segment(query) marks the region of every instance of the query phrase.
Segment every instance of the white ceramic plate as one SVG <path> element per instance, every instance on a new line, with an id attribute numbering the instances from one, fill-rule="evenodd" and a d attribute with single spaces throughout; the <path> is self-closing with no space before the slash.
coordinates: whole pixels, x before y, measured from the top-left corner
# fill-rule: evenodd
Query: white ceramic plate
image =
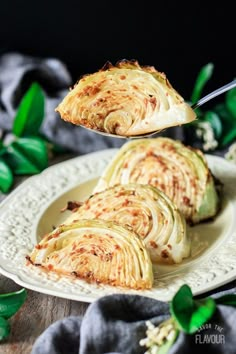
<path id="1" fill-rule="evenodd" d="M 214 221 L 189 228 L 193 242 L 192 247 L 192 255 L 180 265 L 154 267 L 155 279 L 153 290 L 141 291 L 123 290 L 115 287 L 92 284 L 87 284 L 85 281 L 68 277 L 61 277 L 56 274 L 45 272 L 41 269 L 33 266 L 26 266 L 25 258 L 44 234 L 50 231 L 55 226 L 61 223 L 67 216 L 69 212 L 61 213 L 60 209 L 65 206 L 68 200 L 82 200 L 89 196 L 106 165 L 118 149 L 109 149 L 79 157 L 60 163 L 49 168 L 42 173 L 26 180 L 0 204 L 0 272 L 22 286 L 39 292 L 74 300 L 90 302 L 104 295 L 120 292 L 140 294 L 168 302 L 181 285 L 185 283 L 190 285 L 194 295 L 200 294 L 218 287 L 236 278 L 236 166 L 219 157 L 213 156 L 207 156 L 208 162 L 212 172 L 224 183 L 224 193 L 222 209 L 220 213 Z"/>

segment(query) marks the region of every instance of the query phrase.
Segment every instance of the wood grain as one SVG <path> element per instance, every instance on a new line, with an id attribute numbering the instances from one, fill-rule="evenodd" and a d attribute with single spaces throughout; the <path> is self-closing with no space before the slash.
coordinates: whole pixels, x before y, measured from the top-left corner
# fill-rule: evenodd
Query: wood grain
<path id="1" fill-rule="evenodd" d="M 56 321 L 71 315 L 79 316 L 83 316 L 89 304 L 65 299 L 44 294 L 29 290 L 27 290 L 27 298 L 21 309 L 10 319 L 11 329 L 11 334 L 5 341 L 0 343 L 0 354 L 27 354 L 31 353 L 33 344 L 37 338 L 48 326 Z M 21 287 L 0 274 L 0 293 L 7 293 L 21 289 Z"/>

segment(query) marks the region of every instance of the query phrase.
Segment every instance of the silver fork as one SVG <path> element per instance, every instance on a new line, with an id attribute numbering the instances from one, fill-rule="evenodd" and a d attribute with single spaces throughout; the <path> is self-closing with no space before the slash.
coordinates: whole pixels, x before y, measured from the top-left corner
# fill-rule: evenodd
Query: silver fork
<path id="1" fill-rule="evenodd" d="M 221 94 L 222 94 L 227 91 L 235 87 L 236 87 L 236 80 L 233 80 L 233 81 L 215 90 L 202 98 L 191 106 L 194 110 L 195 109 L 201 106 L 212 99 Z"/>

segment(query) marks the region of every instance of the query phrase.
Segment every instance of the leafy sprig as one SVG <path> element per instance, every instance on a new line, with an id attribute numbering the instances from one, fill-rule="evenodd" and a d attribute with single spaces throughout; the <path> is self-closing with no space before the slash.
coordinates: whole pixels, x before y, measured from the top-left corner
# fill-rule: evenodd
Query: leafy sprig
<path id="1" fill-rule="evenodd" d="M 197 120 L 187 125 L 186 126 L 186 130 L 195 130 L 196 135 L 193 139 L 200 138 L 202 141 L 203 150 L 207 151 L 210 150 L 220 149 L 224 148 L 233 142 L 236 138 L 236 88 L 234 88 L 224 94 L 224 98 L 221 103 L 215 104 L 210 110 L 206 110 L 200 106 L 196 111 L 197 115 Z M 214 63 L 209 63 L 202 67 L 196 79 L 190 100 L 193 103 L 197 102 L 201 97 L 206 84 L 212 77 L 214 69 Z"/>
<path id="2" fill-rule="evenodd" d="M 44 137 L 40 134 L 40 130 L 45 114 L 45 96 L 42 89 L 38 83 L 34 82 L 29 88 L 23 97 L 20 103 L 13 123 L 12 132 L 14 134 L 10 134 L 10 142 L 8 134 L 8 139 L 4 139 L 0 140 L 0 192 L 7 193 L 13 185 L 15 175 L 30 175 L 39 173 L 48 166 L 48 158 L 50 151 L 54 146 Z"/>
<path id="3" fill-rule="evenodd" d="M 27 293 L 25 289 L 24 289 L 19 290 L 19 291 L 0 295 L 0 341 L 6 339 L 10 333 L 10 324 L 8 321 L 9 317 L 10 318 L 18 311 L 25 301 L 27 296 Z"/>
<path id="4" fill-rule="evenodd" d="M 170 304 L 170 309 L 171 313 L 177 324 L 179 328 L 186 333 L 190 334 L 194 333 L 205 323 L 211 318 L 214 313 L 216 308 L 216 304 L 214 300 L 210 297 L 205 299 L 199 300 L 194 300 L 193 295 L 191 289 L 188 285 L 183 285 L 175 295 Z"/>
<path id="5" fill-rule="evenodd" d="M 169 350 L 176 340 L 180 332 L 183 332 L 189 335 L 196 333 L 199 329 L 211 319 L 215 312 L 218 304 L 236 307 L 236 294 L 231 294 L 222 296 L 216 299 L 209 297 L 198 300 L 194 299 L 191 289 L 187 284 L 183 284 L 177 292 L 170 303 L 170 311 L 171 315 L 170 318 L 160 324 L 156 327 L 149 321 L 147 321 L 147 327 L 146 338 L 140 341 L 140 345 L 145 346 L 149 349 L 146 353 L 154 354 L 167 354 Z"/>

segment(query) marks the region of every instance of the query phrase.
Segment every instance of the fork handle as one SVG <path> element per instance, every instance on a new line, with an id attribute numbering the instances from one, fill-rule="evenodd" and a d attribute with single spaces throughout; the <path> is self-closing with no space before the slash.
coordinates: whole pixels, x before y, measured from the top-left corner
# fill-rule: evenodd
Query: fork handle
<path id="1" fill-rule="evenodd" d="M 210 100 L 223 93 L 235 87 L 236 87 L 236 80 L 233 80 L 233 81 L 219 88 L 205 96 L 198 101 L 190 107 L 193 107 L 191 108 L 195 109 L 201 106 Z"/>

